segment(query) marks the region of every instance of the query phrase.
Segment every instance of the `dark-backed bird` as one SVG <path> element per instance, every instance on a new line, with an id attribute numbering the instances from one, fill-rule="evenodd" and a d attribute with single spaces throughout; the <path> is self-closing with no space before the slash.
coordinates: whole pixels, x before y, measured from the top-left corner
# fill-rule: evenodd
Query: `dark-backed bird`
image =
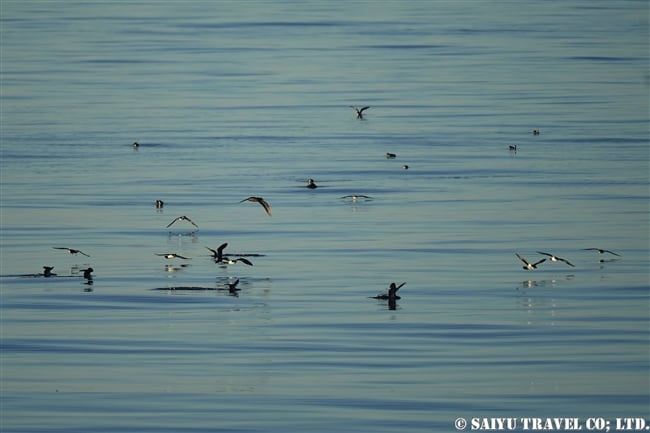
<path id="1" fill-rule="evenodd" d="M 237 263 L 237 262 L 241 262 L 247 265 L 252 266 L 254 264 L 247 259 L 240 257 L 233 259 L 227 257 L 223 257 L 223 262 L 228 263 L 226 264 L 233 265 Z"/>
<path id="2" fill-rule="evenodd" d="M 65 247 L 51 247 L 55 249 L 67 250 L 69 253 L 70 254 L 74 255 L 77 254 L 81 254 L 87 257 L 91 257 L 89 255 L 79 250 Z"/>
<path id="3" fill-rule="evenodd" d="M 214 258 L 215 262 L 221 262 L 223 259 L 223 250 L 227 247 L 228 243 L 227 242 L 222 244 L 215 250 L 208 247 L 204 247 L 206 248 L 212 252 L 212 257 Z"/>
<path id="4" fill-rule="evenodd" d="M 555 262 L 559 261 L 563 262 L 572 267 L 576 267 L 574 265 L 567 260 L 556 256 L 552 254 L 544 252 L 538 251 L 539 254 L 545 255 L 550 257 L 550 261 Z"/>
<path id="5" fill-rule="evenodd" d="M 393 153 L 387 152 L 386 154 L 386 158 L 389 159 L 395 159 L 397 155 Z"/>
<path id="6" fill-rule="evenodd" d="M 92 280 L 93 278 L 94 277 L 90 274 L 94 271 L 94 269 L 89 267 L 89 268 L 81 270 L 83 271 L 83 277 L 88 280 Z"/>
<path id="7" fill-rule="evenodd" d="M 537 265 L 545 261 L 547 259 L 542 259 L 532 264 L 518 254 L 515 255 L 525 264 L 522 269 L 529 270 L 537 269 Z"/>
<path id="8" fill-rule="evenodd" d="M 396 300 L 401 299 L 397 294 L 397 292 L 402 286 L 406 284 L 406 282 L 402 283 L 398 286 L 393 282 L 392 282 L 389 287 L 387 293 L 380 294 L 373 297 L 372 296 L 373 299 L 388 300 Z"/>
<path id="9" fill-rule="evenodd" d="M 367 106 L 361 108 L 358 108 L 355 106 L 349 106 L 354 109 L 356 113 L 356 117 L 359 119 L 363 119 L 363 111 L 371 107 Z"/>
<path id="10" fill-rule="evenodd" d="M 138 148 L 140 146 L 138 142 L 135 142 L 131 145 L 135 148 Z"/>
<path id="11" fill-rule="evenodd" d="M 241 289 L 236 288 L 239 282 L 239 279 L 238 279 L 232 283 L 227 283 L 229 282 L 224 283 L 224 287 L 225 285 L 231 293 L 235 293 Z"/>
<path id="12" fill-rule="evenodd" d="M 176 217 L 173 221 L 166 226 L 168 228 L 172 225 L 177 221 L 187 221 L 193 225 L 194 226 L 198 228 L 198 225 L 193 222 L 190 218 L 184 215 L 182 216 Z"/>
<path id="13" fill-rule="evenodd" d="M 361 198 L 365 199 L 366 200 L 372 200 L 373 198 L 369 196 L 358 194 L 355 194 L 351 195 L 347 195 L 339 198 L 343 199 L 350 198 L 353 202 L 358 200 Z"/>
<path id="14" fill-rule="evenodd" d="M 52 266 L 43 266 L 44 272 L 43 271 L 43 276 L 46 277 L 54 276 L 57 274 L 52 273 L 52 270 L 55 268 Z"/>
<path id="15" fill-rule="evenodd" d="M 186 260 L 190 260 L 191 259 L 175 253 L 154 253 L 155 255 L 165 257 L 163 258 L 170 259 L 177 258 Z"/>
<path id="16" fill-rule="evenodd" d="M 240 201 L 239 203 L 241 203 L 245 201 L 255 202 L 260 204 L 264 209 L 269 216 L 272 216 L 271 209 L 270 205 L 261 197 L 256 197 L 252 196 L 247 198 Z"/>
<path id="17" fill-rule="evenodd" d="M 317 186 L 312 178 L 308 178 L 306 187 L 310 189 L 315 189 L 319 186 Z"/>
<path id="18" fill-rule="evenodd" d="M 602 249 L 596 248 L 586 248 L 582 250 L 592 250 L 597 251 L 601 254 L 607 253 L 615 255 L 620 257 L 620 255 L 616 253 L 609 250 Z"/>
<path id="19" fill-rule="evenodd" d="M 158 199 L 159 200 L 156 200 L 155 204 L 156 208 L 158 208 L 159 209 L 164 207 L 164 202 L 162 200 Z"/>

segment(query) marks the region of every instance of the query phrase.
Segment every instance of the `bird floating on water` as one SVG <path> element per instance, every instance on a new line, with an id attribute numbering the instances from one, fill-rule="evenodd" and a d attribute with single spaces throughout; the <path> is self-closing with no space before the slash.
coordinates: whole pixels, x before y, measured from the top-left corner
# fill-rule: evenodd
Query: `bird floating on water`
<path id="1" fill-rule="evenodd" d="M 52 273 L 52 270 L 55 268 L 52 266 L 43 266 L 44 272 L 43 271 L 43 276 L 46 277 L 56 276 L 56 274 Z"/>
<path id="2" fill-rule="evenodd" d="M 134 148 L 138 148 L 140 146 L 138 142 L 137 141 L 132 144 L 132 145 Z"/>
<path id="3" fill-rule="evenodd" d="M 163 200 L 157 199 L 159 200 L 156 200 L 155 204 L 156 208 L 160 209 L 164 207 L 164 203 Z"/>
<path id="4" fill-rule="evenodd" d="M 608 253 L 620 257 L 620 254 L 618 254 L 609 250 L 596 248 L 586 248 L 582 250 L 592 250 L 597 251 L 601 254 Z"/>
<path id="5" fill-rule="evenodd" d="M 540 130 L 538 129 L 533 129 L 532 133 L 534 134 L 532 135 L 540 135 Z"/>
<path id="6" fill-rule="evenodd" d="M 223 259 L 223 250 L 228 246 L 228 242 L 222 244 L 215 250 L 208 247 L 204 247 L 206 248 L 212 252 L 212 257 L 214 258 L 215 262 L 221 262 Z"/>
<path id="7" fill-rule="evenodd" d="M 238 279 L 232 283 L 227 283 L 229 282 L 224 283 L 224 286 L 228 288 L 228 291 L 232 294 L 236 296 L 238 291 L 242 290 L 238 288 L 237 289 L 238 282 L 239 284 L 239 279 Z"/>
<path id="8" fill-rule="evenodd" d="M 349 106 L 355 110 L 357 119 L 363 119 L 363 111 L 371 107 L 368 106 L 362 107 L 363 108 L 358 108 L 355 106 Z"/>
<path id="9" fill-rule="evenodd" d="M 264 209 L 269 216 L 272 216 L 271 209 L 271 208 L 268 202 L 266 201 L 261 197 L 258 197 L 252 196 L 247 198 L 240 201 L 239 203 L 241 203 L 245 201 L 255 202 L 260 204 Z"/>
<path id="10" fill-rule="evenodd" d="M 57 249 L 66 250 L 72 255 L 81 254 L 87 257 L 91 257 L 89 255 L 79 250 L 65 247 L 52 247 L 53 249 Z"/>
<path id="11" fill-rule="evenodd" d="M 198 228 L 198 225 L 195 223 L 188 217 L 184 215 L 182 216 L 176 217 L 173 221 L 166 226 L 168 228 L 172 225 L 177 221 L 187 221 L 191 224 L 197 228 Z"/>
<path id="12" fill-rule="evenodd" d="M 386 154 L 386 158 L 389 159 L 395 159 L 397 155 L 393 153 L 387 152 Z"/>
<path id="13" fill-rule="evenodd" d="M 524 258 L 518 254 L 515 255 L 525 264 L 522 269 L 529 270 L 537 269 L 537 265 L 545 261 L 546 261 L 546 259 L 542 259 L 534 263 L 529 262 Z"/>
<path id="14" fill-rule="evenodd" d="M 563 262 L 572 267 L 576 267 L 574 265 L 567 260 L 556 256 L 552 254 L 544 252 L 538 251 L 539 254 L 545 255 L 550 257 L 550 261 L 555 262 L 559 261 Z"/>
<path id="15" fill-rule="evenodd" d="M 517 149 L 517 145 L 509 145 L 509 150 L 512 151 L 516 153 Z"/>
<path id="16" fill-rule="evenodd" d="M 188 258 L 184 256 L 174 253 L 154 253 L 155 255 L 163 257 L 167 259 L 170 259 L 177 258 L 185 260 L 189 260 L 192 258 Z"/>
<path id="17" fill-rule="evenodd" d="M 315 189 L 319 186 L 317 186 L 312 178 L 308 178 L 306 187 L 310 189 Z"/>
<path id="18" fill-rule="evenodd" d="M 396 300 L 401 299 L 397 294 L 397 292 L 402 286 L 406 284 L 406 282 L 402 283 L 398 286 L 393 282 L 392 282 L 389 287 L 387 293 L 380 294 L 372 297 L 370 297 L 374 299 L 387 300 Z"/>

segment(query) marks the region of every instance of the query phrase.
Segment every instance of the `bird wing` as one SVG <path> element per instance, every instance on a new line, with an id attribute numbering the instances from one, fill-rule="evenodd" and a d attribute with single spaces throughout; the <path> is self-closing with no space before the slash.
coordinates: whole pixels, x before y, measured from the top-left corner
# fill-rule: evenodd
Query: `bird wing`
<path id="1" fill-rule="evenodd" d="M 361 114 L 364 110 L 365 110 L 371 107 L 367 106 L 366 106 L 358 110 Z"/>
<path id="2" fill-rule="evenodd" d="M 171 226 L 173 224 L 182 217 L 178 217 L 176 218 L 170 223 L 166 226 L 167 228 Z"/>
<path id="3" fill-rule="evenodd" d="M 270 206 L 265 200 L 260 198 L 258 201 L 263 207 L 268 215 L 270 216 L 272 215 Z"/>
<path id="4" fill-rule="evenodd" d="M 174 257 L 183 259 L 187 260 L 191 259 L 186 257 L 185 257 L 178 254 L 173 254 Z"/>
<path id="5" fill-rule="evenodd" d="M 558 257 L 557 259 L 564 262 L 568 265 L 572 267 L 576 267 L 574 265 L 567 260 L 562 258 L 560 258 Z"/>
<path id="6" fill-rule="evenodd" d="M 189 218 L 185 216 L 184 219 L 185 219 L 193 225 L 198 228 L 198 225 L 195 223 Z"/>
<path id="7" fill-rule="evenodd" d="M 251 262 L 248 260 L 244 258 L 240 258 L 242 257 L 235 259 L 236 263 L 238 261 L 240 261 L 250 266 L 253 266 L 252 262 Z"/>
<path id="8" fill-rule="evenodd" d="M 518 254 L 516 252 L 516 255 L 524 264 L 529 265 L 529 262 Z"/>
<path id="9" fill-rule="evenodd" d="M 220 256 L 222 255 L 224 249 L 227 247 L 228 243 L 226 242 L 219 246 L 217 250 Z"/>
<path id="10" fill-rule="evenodd" d="M 87 257 L 91 257 L 89 255 L 79 250 L 76 250 L 77 252 Z"/>
<path id="11" fill-rule="evenodd" d="M 538 254 L 546 255 L 547 256 L 552 257 L 552 254 L 547 253 L 545 252 L 537 251 Z"/>
<path id="12" fill-rule="evenodd" d="M 609 250 L 602 250 L 605 252 L 615 255 L 620 257 L 620 255 Z"/>

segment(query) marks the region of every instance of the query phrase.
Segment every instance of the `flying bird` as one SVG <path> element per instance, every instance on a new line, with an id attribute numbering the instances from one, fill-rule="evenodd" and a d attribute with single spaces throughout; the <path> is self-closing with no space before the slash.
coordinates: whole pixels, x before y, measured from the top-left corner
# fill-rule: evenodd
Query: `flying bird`
<path id="1" fill-rule="evenodd" d="M 522 269 L 529 270 L 537 269 L 537 265 L 545 261 L 547 259 L 542 259 L 532 264 L 518 254 L 515 255 L 525 264 Z"/>
<path id="2" fill-rule="evenodd" d="M 87 257 L 91 257 L 89 255 L 79 250 L 65 247 L 53 247 L 51 248 L 57 249 L 66 250 L 72 255 L 81 254 Z"/>
<path id="3" fill-rule="evenodd" d="M 166 227 L 168 228 L 177 221 L 187 221 L 193 225 L 194 226 L 198 228 L 198 225 L 193 222 L 190 218 L 184 215 L 176 218 L 169 224 Z"/>
<path id="4" fill-rule="evenodd" d="M 190 260 L 190 258 L 185 257 L 181 255 L 174 253 L 166 253 L 162 254 L 158 253 L 155 253 L 155 255 L 165 257 L 163 258 L 169 259 L 178 258 L 186 260 Z"/>
<path id="5" fill-rule="evenodd" d="M 272 214 L 270 205 L 261 197 L 256 197 L 252 196 L 240 201 L 239 203 L 241 203 L 245 201 L 256 202 L 260 204 L 264 209 L 269 216 L 273 215 Z"/>
<path id="6" fill-rule="evenodd" d="M 564 262 L 568 265 L 572 267 L 576 267 L 574 265 L 567 260 L 545 252 L 537 251 L 540 254 L 545 255 L 550 257 L 550 261 L 555 262 L 560 261 Z"/>
<path id="7" fill-rule="evenodd" d="M 215 250 L 208 247 L 205 247 L 212 252 L 212 257 L 214 258 L 215 262 L 221 262 L 223 259 L 223 251 L 228 244 L 227 242 L 222 244 Z"/>
<path id="8" fill-rule="evenodd" d="M 361 198 L 368 200 L 372 200 L 372 197 L 364 195 L 358 194 L 355 194 L 351 195 L 347 195 L 339 198 L 344 199 L 349 198 L 354 202 Z"/>
<path id="9" fill-rule="evenodd" d="M 226 264 L 233 265 L 237 263 L 237 262 L 241 262 L 247 265 L 252 266 L 254 264 L 247 259 L 241 257 L 234 259 L 229 258 L 227 257 L 223 257 L 223 262 L 228 263 Z"/>
<path id="10" fill-rule="evenodd" d="M 371 107 L 367 106 L 360 108 L 360 109 L 355 106 L 349 106 L 354 109 L 356 113 L 356 117 L 359 119 L 363 119 L 363 111 Z"/>
<path id="11" fill-rule="evenodd" d="M 620 255 L 611 251 L 603 249 L 595 248 L 586 248 L 582 250 L 593 250 L 597 251 L 601 254 L 606 253 L 612 254 L 620 257 Z"/>
<path id="12" fill-rule="evenodd" d="M 392 282 L 389 287 L 387 293 L 380 294 L 370 298 L 384 300 L 396 300 L 401 299 L 397 294 L 397 292 L 402 286 L 406 284 L 406 282 L 402 283 L 398 286 L 393 282 Z"/>

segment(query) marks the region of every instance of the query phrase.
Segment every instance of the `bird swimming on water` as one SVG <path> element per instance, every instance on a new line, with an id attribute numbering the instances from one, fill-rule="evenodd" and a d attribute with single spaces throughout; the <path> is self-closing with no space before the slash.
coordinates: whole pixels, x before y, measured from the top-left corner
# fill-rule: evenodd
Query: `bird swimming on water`
<path id="1" fill-rule="evenodd" d="M 386 154 L 386 158 L 389 159 L 395 159 L 397 155 L 393 153 L 387 152 Z"/>
<path id="2" fill-rule="evenodd" d="M 156 200 L 155 204 L 156 208 L 160 209 L 164 207 L 164 202 L 162 200 L 158 199 L 159 200 Z"/>
<path id="3" fill-rule="evenodd" d="M 94 277 L 90 274 L 94 271 L 94 269 L 89 267 L 89 268 L 81 270 L 85 273 L 83 273 L 83 277 L 88 280 L 92 280 L 93 278 Z"/>
<path id="4" fill-rule="evenodd" d="M 582 250 L 592 250 L 597 251 L 601 254 L 607 253 L 615 255 L 620 257 L 620 255 L 616 253 L 609 250 L 602 249 L 596 248 L 586 248 Z"/>
<path id="5" fill-rule="evenodd" d="M 262 197 L 258 197 L 252 196 L 247 198 L 240 201 L 239 203 L 241 203 L 245 201 L 255 202 L 260 204 L 264 209 L 268 215 L 268 216 L 272 216 L 271 208 L 269 204 Z"/>
<path id="6" fill-rule="evenodd" d="M 134 148 L 138 148 L 140 146 L 138 142 L 137 141 L 132 144 L 132 145 Z"/>
<path id="7" fill-rule="evenodd" d="M 315 189 L 319 186 L 317 186 L 312 178 L 308 178 L 306 188 L 313 189 Z"/>
<path id="8" fill-rule="evenodd" d="M 524 258 L 518 254 L 515 255 L 525 264 L 522 268 L 526 270 L 530 270 L 537 269 L 537 265 L 545 261 L 546 261 L 546 259 L 542 259 L 532 264 L 529 262 Z"/>
<path id="9" fill-rule="evenodd" d="M 52 247 L 53 249 L 57 249 L 66 250 L 72 255 L 81 254 L 87 257 L 91 257 L 89 255 L 79 250 L 65 247 Z"/>
<path id="10" fill-rule="evenodd" d="M 164 254 L 158 253 L 154 253 L 155 255 L 165 257 L 163 258 L 169 259 L 178 258 L 186 260 L 190 260 L 190 258 L 185 257 L 181 255 L 174 253 L 162 253 Z"/>
<path id="11" fill-rule="evenodd" d="M 354 109 L 356 113 L 356 117 L 359 119 L 363 119 L 363 111 L 371 107 L 367 106 L 361 108 L 358 108 L 355 106 L 349 106 Z"/>
<path id="12" fill-rule="evenodd" d="M 43 276 L 46 277 L 56 276 L 56 274 L 52 273 L 52 270 L 55 268 L 52 266 L 43 266 L 44 272 L 43 271 Z"/>
<path id="13" fill-rule="evenodd" d="M 397 292 L 402 286 L 406 284 L 406 282 L 402 283 L 398 286 L 393 282 L 392 282 L 389 287 L 387 293 L 380 294 L 372 297 L 370 297 L 374 299 L 387 300 L 396 300 L 401 299 L 397 294 Z"/>
<path id="14" fill-rule="evenodd" d="M 227 242 L 222 244 L 215 250 L 208 247 L 205 247 L 212 252 L 212 257 L 214 258 L 215 262 L 221 262 L 223 259 L 223 250 L 227 247 L 228 243 Z"/>
<path id="15" fill-rule="evenodd" d="M 552 254 L 544 252 L 538 251 L 536 251 L 540 254 L 545 255 L 550 257 L 550 261 L 556 262 L 559 261 L 565 262 L 568 265 L 572 267 L 576 267 L 574 265 L 567 260 L 556 256 Z"/>
<path id="16" fill-rule="evenodd" d="M 166 226 L 168 228 L 177 221 L 187 221 L 193 225 L 194 226 L 198 228 L 198 225 L 193 222 L 190 218 L 184 215 L 182 216 L 176 217 L 173 221 Z"/>
<path id="17" fill-rule="evenodd" d="M 237 296 L 237 292 L 241 290 L 242 289 L 237 288 L 238 282 L 239 284 L 239 279 L 238 279 L 232 283 L 227 283 L 229 282 L 224 283 L 224 286 L 226 286 L 231 294 Z"/>

